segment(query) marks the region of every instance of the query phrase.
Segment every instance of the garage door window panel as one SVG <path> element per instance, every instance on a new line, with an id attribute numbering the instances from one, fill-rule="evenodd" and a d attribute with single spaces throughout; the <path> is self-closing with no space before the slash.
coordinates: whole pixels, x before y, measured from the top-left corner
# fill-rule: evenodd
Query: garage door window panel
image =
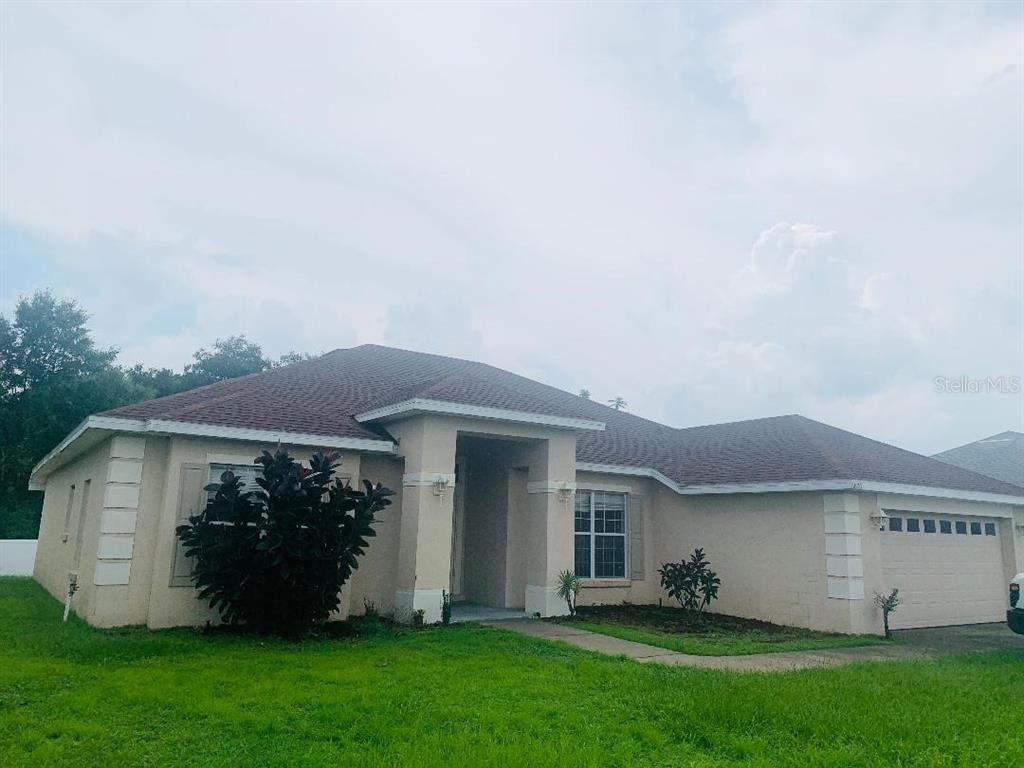
<path id="1" fill-rule="evenodd" d="M 923 529 L 925 533 L 936 533 L 936 524 L 935 520 L 925 519 L 923 522 Z"/>
<path id="2" fill-rule="evenodd" d="M 966 535 L 967 531 L 967 525 L 965 521 L 956 521 L 955 525 L 956 533 L 960 535 Z"/>
<path id="3" fill-rule="evenodd" d="M 920 532 L 920 523 L 919 519 L 915 518 L 908 518 L 906 521 L 906 528 L 907 532 L 913 533 Z"/>
<path id="4" fill-rule="evenodd" d="M 985 535 L 990 536 L 996 536 L 996 528 L 994 523 L 985 523 L 984 527 Z"/>
<path id="5" fill-rule="evenodd" d="M 941 520 L 939 523 L 940 529 L 941 534 L 952 534 L 952 525 L 951 521 L 945 520 Z"/>
<path id="6" fill-rule="evenodd" d="M 894 532 L 899 532 L 903 530 L 902 522 L 903 523 L 902 518 L 896 517 L 890 517 L 888 521 L 888 525 L 889 531 Z"/>
<path id="7" fill-rule="evenodd" d="M 970 522 L 970 529 L 971 535 L 976 535 L 974 536 L 982 535 L 982 527 L 980 522 Z"/>

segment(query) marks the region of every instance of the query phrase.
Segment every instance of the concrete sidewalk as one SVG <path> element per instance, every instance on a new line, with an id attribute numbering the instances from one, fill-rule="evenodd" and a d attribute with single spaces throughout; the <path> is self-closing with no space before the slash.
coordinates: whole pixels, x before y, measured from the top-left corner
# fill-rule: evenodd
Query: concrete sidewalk
<path id="1" fill-rule="evenodd" d="M 884 645 L 824 650 L 769 653 L 740 656 L 702 656 L 685 654 L 666 649 L 595 633 L 567 625 L 533 619 L 480 622 L 485 625 L 533 637 L 556 640 L 581 648 L 613 656 L 625 656 L 640 662 L 750 672 L 783 671 L 835 666 L 862 661 L 880 661 L 929 657 L 936 651 L 925 647 L 902 645 Z"/>

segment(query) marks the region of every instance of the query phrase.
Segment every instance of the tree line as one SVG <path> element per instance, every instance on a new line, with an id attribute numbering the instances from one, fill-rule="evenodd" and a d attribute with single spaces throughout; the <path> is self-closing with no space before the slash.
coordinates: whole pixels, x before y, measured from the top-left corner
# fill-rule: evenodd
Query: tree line
<path id="1" fill-rule="evenodd" d="M 36 463 L 87 416 L 94 413 L 307 359 L 310 355 L 291 352 L 273 361 L 264 354 L 260 346 L 241 335 L 217 340 L 208 348 L 200 348 L 180 372 L 167 368 L 152 368 L 138 364 L 128 368 L 115 363 L 119 349 L 97 347 L 87 326 L 88 314 L 72 299 L 58 299 L 45 290 L 19 300 L 10 318 L 0 314 L 0 538 L 34 538 L 38 531 L 43 494 L 27 490 L 29 475 Z"/>

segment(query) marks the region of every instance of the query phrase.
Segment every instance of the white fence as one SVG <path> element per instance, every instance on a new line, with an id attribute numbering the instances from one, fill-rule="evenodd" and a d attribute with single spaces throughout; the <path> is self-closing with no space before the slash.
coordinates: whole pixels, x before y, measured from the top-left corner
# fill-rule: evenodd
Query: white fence
<path id="1" fill-rule="evenodd" d="M 37 540 L 0 540 L 0 576 L 32 576 L 37 546 Z"/>

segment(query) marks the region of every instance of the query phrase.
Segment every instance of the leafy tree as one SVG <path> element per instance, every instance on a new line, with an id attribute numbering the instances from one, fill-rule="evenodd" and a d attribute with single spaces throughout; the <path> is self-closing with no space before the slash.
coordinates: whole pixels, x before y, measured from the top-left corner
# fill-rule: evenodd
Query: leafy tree
<path id="1" fill-rule="evenodd" d="M 710 569 L 710 564 L 701 548 L 696 548 L 689 560 L 683 560 L 677 563 L 665 563 L 659 571 L 662 586 L 671 597 L 677 600 L 682 608 L 701 614 L 710 603 L 717 598 L 721 581 L 715 572 Z"/>
<path id="2" fill-rule="evenodd" d="M 615 410 L 624 410 L 629 404 L 621 397 L 616 397 L 608 401 L 608 405 Z"/>
<path id="3" fill-rule="evenodd" d="M 188 380 L 184 375 L 167 368 L 144 368 L 142 364 L 138 364 L 124 371 L 127 376 L 134 383 L 148 390 L 150 397 L 162 397 L 180 392 L 189 388 Z"/>
<path id="4" fill-rule="evenodd" d="M 587 389 L 581 389 L 578 394 L 580 398 L 587 400 L 591 399 L 591 392 Z"/>
<path id="5" fill-rule="evenodd" d="M 29 298 L 21 298 L 15 308 L 13 323 L 0 316 L 0 383 L 3 387 L 2 397 L 6 399 L 42 383 L 98 373 L 108 368 L 118 353 L 116 349 L 100 349 L 96 347 L 86 327 L 88 316 L 73 300 L 58 300 L 48 291 L 38 291 Z"/>
<path id="6" fill-rule="evenodd" d="M 0 316 L 0 508 L 0 538 L 30 538 L 37 535 L 42 495 L 28 490 L 28 478 L 34 465 L 89 414 L 143 399 L 148 392 L 133 383 L 119 370 L 110 365 L 117 350 L 96 348 L 86 326 L 87 314 L 73 301 L 56 299 L 46 290 L 20 300 L 15 309 L 13 322 Z"/>
<path id="7" fill-rule="evenodd" d="M 235 378 L 266 370 L 271 367 L 271 361 L 265 357 L 259 345 L 250 341 L 243 335 L 215 340 L 212 350 L 202 348 L 193 354 L 194 362 L 185 367 L 186 389 L 205 385 L 226 379 Z"/>
<path id="8" fill-rule="evenodd" d="M 309 360 L 314 359 L 320 355 L 306 353 L 302 353 L 294 351 L 290 351 L 282 355 L 281 355 L 277 362 L 273 363 L 273 367 L 279 367 Z"/>
<path id="9" fill-rule="evenodd" d="M 296 637 L 325 622 L 340 603 L 339 594 L 367 545 L 366 538 L 374 536 L 374 515 L 391 504 L 392 490 L 364 481 L 365 491 L 359 491 L 333 478 L 337 465 L 337 453 L 314 454 L 307 470 L 280 448 L 273 454 L 265 450 L 256 461 L 262 468 L 262 477 L 255 478 L 260 490 L 242 491 L 240 479 L 227 470 L 219 482 L 206 487 L 214 494 L 204 511 L 176 529 L 188 556 L 195 558 L 194 580 L 200 598 L 208 600 L 226 623 L 241 624 L 265 634 L 270 633 Z"/>

